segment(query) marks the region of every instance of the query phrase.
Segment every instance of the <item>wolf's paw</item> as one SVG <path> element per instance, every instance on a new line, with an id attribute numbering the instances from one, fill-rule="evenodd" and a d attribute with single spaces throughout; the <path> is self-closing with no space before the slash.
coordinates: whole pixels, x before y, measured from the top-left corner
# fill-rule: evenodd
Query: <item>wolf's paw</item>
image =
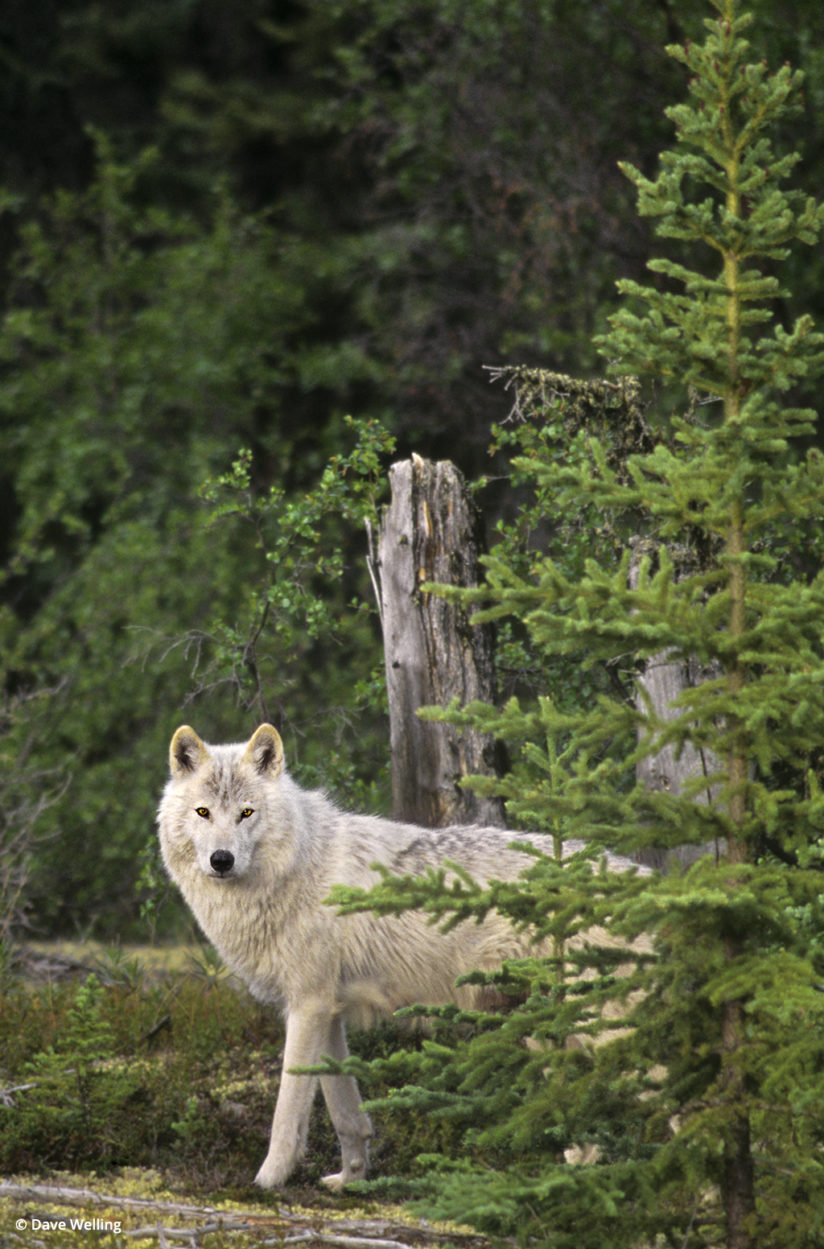
<path id="1" fill-rule="evenodd" d="M 322 1183 L 333 1192 L 340 1192 L 348 1183 L 365 1178 L 367 1169 L 366 1159 L 353 1159 L 344 1165 L 344 1169 L 339 1173 L 322 1177 Z"/>
<path id="2" fill-rule="evenodd" d="M 255 1184 L 263 1189 L 271 1189 L 283 1186 L 291 1173 L 293 1166 L 286 1162 L 271 1160 L 267 1158 L 262 1165 L 255 1178 Z"/>
<path id="3" fill-rule="evenodd" d="M 321 1182 L 329 1189 L 334 1192 L 340 1192 L 348 1181 L 343 1172 L 323 1177 Z"/>

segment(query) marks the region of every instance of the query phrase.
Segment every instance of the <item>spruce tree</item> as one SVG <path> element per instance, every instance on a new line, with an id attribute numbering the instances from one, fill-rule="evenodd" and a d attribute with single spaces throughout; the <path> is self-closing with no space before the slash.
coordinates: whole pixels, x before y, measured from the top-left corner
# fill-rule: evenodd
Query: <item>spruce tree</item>
<path id="1" fill-rule="evenodd" d="M 633 470 L 637 490 L 662 544 L 687 536 L 706 550 L 705 566 L 680 583 L 666 570 L 657 591 L 649 574 L 644 588 L 660 596 L 648 624 L 663 628 L 663 645 L 685 659 L 697 655 L 720 675 L 690 693 L 673 725 L 647 724 L 648 741 L 671 734 L 677 743 L 697 741 L 726 763 L 713 813 L 728 850 L 707 881 L 719 898 L 695 936 L 721 956 L 711 995 L 719 1068 L 711 1089 L 717 1107 L 702 1109 L 708 1128 L 702 1135 L 721 1144 L 720 1185 L 730 1248 L 760 1243 L 771 1214 L 756 1205 L 756 1167 L 761 1166 L 762 1188 L 769 1172 L 758 1153 L 776 1148 L 778 1135 L 767 1128 L 770 1086 L 783 1083 L 789 1103 L 804 1072 L 792 1026 L 778 1040 L 774 1023 L 821 1013 L 808 1002 L 816 976 L 795 933 L 784 924 L 809 882 L 782 866 L 805 861 L 822 816 L 812 764 L 819 753 L 822 722 L 821 657 L 822 579 L 787 581 L 773 548 L 782 527 L 794 526 L 797 539 L 820 518 L 824 495 L 821 457 L 814 450 L 805 457 L 797 450 L 814 431 L 814 413 L 787 405 L 786 393 L 822 368 L 822 339 L 806 316 L 787 330 L 775 318 L 775 301 L 785 293 L 773 271 L 794 241 L 815 242 L 824 219 L 822 207 L 781 186 L 799 156 L 775 156 L 770 140 L 775 124 L 789 115 L 801 78 L 786 66 L 771 76 L 763 64 L 747 64 L 744 31 L 750 20 L 733 0 L 713 0 L 717 13 L 704 44 L 670 49 L 692 74 L 689 101 L 667 111 L 676 128 L 677 147 L 662 157 L 660 176 L 650 181 L 630 166 L 625 170 L 638 188 L 640 213 L 657 218 L 657 234 L 688 245 L 688 265 L 660 258 L 648 266 L 665 280 L 660 286 L 620 285 L 643 310 L 621 309 L 602 348 L 620 360 L 622 369 L 650 373 L 709 400 L 719 414 L 671 420 L 678 450 L 662 448 Z M 678 800 L 668 816 L 687 828 L 705 813 Z M 806 1170 L 809 1161 L 800 1156 L 787 1172 Z M 769 847 L 779 859 L 764 861 Z"/>
<path id="2" fill-rule="evenodd" d="M 793 242 L 814 243 L 824 224 L 823 209 L 784 185 L 798 157 L 773 152 L 773 134 L 793 112 L 800 76 L 747 61 L 746 16 L 736 0 L 714 0 L 704 42 L 668 49 L 690 72 L 688 101 L 667 111 L 676 135 L 655 179 L 625 168 L 669 253 L 650 263 L 651 284 L 622 283 L 625 302 L 600 345 L 620 386 L 635 376 L 656 379 L 655 401 L 646 414 L 656 442 L 618 465 L 593 435 L 565 460 L 555 453 L 516 462 L 560 511 L 599 512 L 628 545 L 618 562 L 593 558 L 574 576 L 559 557 L 536 556 L 528 573 L 499 553 L 488 560 L 482 617 L 517 618 L 542 650 L 601 671 L 623 672 L 628 694 L 604 691 L 584 707 L 541 696 L 534 705 L 449 711 L 508 738 L 521 762 L 500 787 L 519 823 L 552 831 L 546 854 L 518 884 L 481 891 L 465 879 L 385 882 L 368 900 L 385 912 L 411 904 L 458 922 L 493 905 L 555 940 L 556 959 L 510 965 L 496 983 L 513 1005 L 496 1015 L 462 1016 L 463 1031 L 392 1062 L 408 1086 L 387 1103 L 425 1110 L 454 1124 L 461 1157 L 428 1159 L 427 1208 L 527 1242 L 578 1249 L 648 1245 L 794 1249 L 824 1242 L 824 1070 L 821 917 L 824 806 L 820 786 L 824 729 L 824 575 L 817 568 L 824 500 L 824 461 L 814 445 L 815 415 L 791 401 L 824 368 L 824 341 L 804 316 L 788 328 L 780 315 L 788 297 L 776 275 Z M 560 863 L 563 842 L 574 835 L 616 851 L 717 841 L 726 852 L 656 878 L 603 875 L 584 862 Z M 667 742 L 699 746 L 719 767 L 678 792 L 648 792 L 635 778 L 635 763 Z M 645 699 L 639 673 L 661 654 L 700 665 L 707 678 L 662 715 Z M 630 938 L 650 933 L 656 954 L 621 982 L 608 950 L 570 945 L 570 936 L 597 921 Z M 632 1031 L 571 1049 L 570 1036 L 602 1032 L 601 1005 L 610 994 L 632 992 L 624 1006 Z M 629 535 L 641 533 L 644 553 L 630 583 Z M 575 1164 L 584 1145 L 597 1145 L 592 1166 Z M 548 405 L 562 417 L 566 401 L 559 395 Z"/>

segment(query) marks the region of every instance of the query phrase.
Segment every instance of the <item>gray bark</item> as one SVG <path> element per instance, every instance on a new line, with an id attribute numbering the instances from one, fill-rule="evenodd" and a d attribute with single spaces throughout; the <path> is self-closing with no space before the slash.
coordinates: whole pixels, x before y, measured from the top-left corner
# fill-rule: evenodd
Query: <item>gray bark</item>
<path id="1" fill-rule="evenodd" d="M 650 658 L 639 681 L 645 693 L 638 696 L 639 710 L 646 710 L 648 704 L 656 718 L 666 720 L 675 718 L 680 712 L 672 706 L 685 689 L 697 687 L 710 676 L 693 660 L 686 662 L 663 651 Z M 721 770 L 720 761 L 710 752 L 699 749 L 688 740 L 677 754 L 674 744 L 664 745 L 660 750 L 640 760 L 636 766 L 636 777 L 649 791 L 666 791 L 677 795 L 681 793 L 686 781 L 699 776 L 709 776 Z M 675 862 L 687 866 L 705 855 L 722 853 L 724 848 L 719 840 L 697 845 L 685 845 L 674 848 L 647 848 L 632 857 L 650 867 L 664 870 Z M 630 566 L 630 587 L 636 588 L 641 549 L 640 542 Z M 709 804 L 714 801 L 715 792 L 709 782 L 705 791 L 695 797 L 695 801 Z"/>
<path id="2" fill-rule="evenodd" d="M 499 799 L 482 798 L 459 786 L 460 779 L 470 774 L 496 775 L 496 744 L 491 735 L 438 722 L 423 721 L 415 714 L 421 706 L 445 706 L 457 697 L 461 706 L 475 699 L 495 703 L 494 649 L 491 628 L 472 625 L 464 609 L 423 591 L 420 586 L 429 581 L 464 587 L 478 585 L 482 543 L 480 522 L 459 470 L 449 462 L 432 463 L 417 456 L 390 467 L 391 502 L 385 510 L 378 539 L 376 588 L 381 611 L 389 705 L 394 817 L 432 827 L 458 823 L 504 824 L 503 805 Z"/>

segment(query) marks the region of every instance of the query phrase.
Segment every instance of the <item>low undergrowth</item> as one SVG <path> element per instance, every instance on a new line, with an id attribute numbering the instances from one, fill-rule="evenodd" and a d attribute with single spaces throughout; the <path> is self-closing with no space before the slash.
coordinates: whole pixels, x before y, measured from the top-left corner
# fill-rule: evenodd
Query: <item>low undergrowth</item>
<path id="1" fill-rule="evenodd" d="M 207 950 L 175 957 L 172 971 L 150 958 L 114 950 L 60 965 L 58 973 L 33 979 L 30 959 L 11 964 L 0 978 L 0 1172 L 47 1176 L 68 1170 L 106 1175 L 123 1168 L 146 1167 L 160 1173 L 169 1187 L 196 1195 L 237 1194 L 247 1190 L 266 1151 L 281 1062 L 283 1029 L 275 1010 L 256 1003 Z M 445 1147 L 432 1123 L 404 1115 L 402 1123 L 377 1120 L 373 1155 L 378 1171 L 400 1173 L 414 1171 L 416 1155 Z M 320 1098 L 314 1111 L 307 1160 L 295 1177 L 294 1193 L 315 1188 L 321 1175 L 338 1168 L 337 1143 Z M 353 1051 L 366 1059 L 387 1054 L 410 1039 L 394 1024 L 351 1037 Z M 372 1097 L 386 1090 L 370 1088 Z"/>

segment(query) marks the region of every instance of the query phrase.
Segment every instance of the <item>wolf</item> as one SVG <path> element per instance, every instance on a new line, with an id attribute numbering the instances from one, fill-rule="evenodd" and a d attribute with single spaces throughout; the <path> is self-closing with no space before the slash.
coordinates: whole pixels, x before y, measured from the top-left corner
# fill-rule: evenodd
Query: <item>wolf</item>
<path id="1" fill-rule="evenodd" d="M 283 1065 L 268 1151 L 255 1180 L 264 1189 L 283 1186 L 304 1155 L 317 1078 L 293 1073 L 293 1069 L 318 1064 L 325 1054 L 342 1061 L 347 1055 L 346 1025 L 392 1014 L 405 1005 L 455 1002 L 466 1009 L 483 1004 L 483 986 L 454 984 L 465 972 L 498 969 L 505 960 L 536 952 L 529 936 L 492 911 L 482 923 L 464 922 L 443 934 L 416 911 L 383 918 L 369 912 L 341 916 L 326 901 L 334 884 L 369 887 L 378 881 L 377 863 L 396 875 L 416 875 L 453 861 L 482 882 L 515 878 L 533 860 L 512 846 L 513 834 L 499 828 L 464 826 L 430 829 L 342 811 L 321 792 L 302 789 L 286 772 L 282 741 L 275 727 L 263 723 L 247 743 L 209 746 L 188 725 L 177 728 L 170 745 L 170 775 L 157 812 L 162 861 L 208 939 L 258 1000 L 279 1006 L 287 1021 Z M 371 1124 L 352 1076 L 320 1076 L 320 1084 L 341 1149 L 341 1172 L 323 1178 L 332 1191 L 366 1175 Z M 611 869 L 635 868 L 629 861 L 607 855 Z M 566 854 L 582 849 L 584 842 L 567 843 Z M 518 834 L 521 841 L 543 841 Z"/>

